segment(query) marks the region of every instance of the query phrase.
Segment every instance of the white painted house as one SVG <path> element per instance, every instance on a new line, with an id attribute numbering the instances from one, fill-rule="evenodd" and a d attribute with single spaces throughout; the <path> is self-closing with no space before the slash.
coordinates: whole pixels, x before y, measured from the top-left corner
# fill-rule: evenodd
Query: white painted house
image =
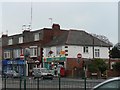
<path id="1" fill-rule="evenodd" d="M 99 39 L 84 31 L 78 30 L 67 30 L 69 31 L 64 31 L 64 33 L 59 36 L 55 36 L 51 42 L 45 45 L 45 47 L 43 49 L 43 57 L 44 55 L 43 59 L 44 67 L 50 68 L 48 67 L 52 65 L 50 64 L 58 63 L 55 65 L 62 64 L 64 68 L 65 67 L 66 71 L 67 70 L 74 69 L 72 68 L 79 66 L 76 64 L 79 64 L 77 60 L 78 60 L 77 54 L 78 56 L 79 52 L 82 56 L 82 59 L 88 61 L 91 59 L 96 58 L 109 59 L 109 48 L 113 46 L 112 45 L 105 42 Z M 65 52 L 61 56 L 61 51 Z M 61 58 L 64 57 L 64 60 L 59 59 Z"/>

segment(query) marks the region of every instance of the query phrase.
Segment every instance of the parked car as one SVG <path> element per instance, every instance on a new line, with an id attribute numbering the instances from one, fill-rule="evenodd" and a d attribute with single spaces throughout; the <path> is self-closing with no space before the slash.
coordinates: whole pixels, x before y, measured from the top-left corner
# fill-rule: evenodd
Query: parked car
<path id="1" fill-rule="evenodd" d="M 9 77 L 13 78 L 20 77 L 20 74 L 13 70 L 6 70 L 8 71 L 4 72 L 4 77 L 8 78 Z"/>
<path id="2" fill-rule="evenodd" d="M 38 78 L 47 79 L 51 79 L 52 80 L 54 76 L 53 75 L 50 71 L 45 68 L 34 68 L 33 70 L 33 74 L 34 78 Z"/>
<path id="3" fill-rule="evenodd" d="M 109 79 L 99 84 L 92 88 L 92 90 L 120 90 L 120 77 L 115 77 L 111 79 Z"/>

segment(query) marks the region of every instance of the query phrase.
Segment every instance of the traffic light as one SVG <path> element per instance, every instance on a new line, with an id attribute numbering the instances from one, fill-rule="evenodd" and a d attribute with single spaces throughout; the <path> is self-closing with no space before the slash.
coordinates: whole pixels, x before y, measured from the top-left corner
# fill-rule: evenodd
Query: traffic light
<path id="1" fill-rule="evenodd" d="M 43 67 L 43 60 L 42 62 L 44 55 L 43 56 L 44 52 L 43 54 L 43 48 L 41 48 L 41 58 L 40 62 L 41 60 L 40 64 L 41 62 L 41 67 Z"/>
<path id="2" fill-rule="evenodd" d="M 44 55 L 43 54 L 43 48 L 41 48 L 41 57 L 42 59 Z"/>

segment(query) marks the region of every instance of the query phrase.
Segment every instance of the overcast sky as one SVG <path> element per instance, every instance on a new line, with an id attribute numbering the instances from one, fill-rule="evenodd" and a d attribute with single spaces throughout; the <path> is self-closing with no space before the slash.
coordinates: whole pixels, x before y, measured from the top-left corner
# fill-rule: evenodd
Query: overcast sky
<path id="1" fill-rule="evenodd" d="M 48 18 L 52 18 L 52 23 L 55 23 L 60 24 L 60 25 L 62 29 L 79 29 L 77 30 L 83 29 L 87 32 L 89 33 L 93 33 L 101 35 L 105 35 L 113 44 L 116 44 L 118 41 L 118 2 L 32 2 L 32 28 L 33 30 L 38 29 L 49 27 L 51 28 L 51 22 Z M 2 28 L 1 33 L 3 32 L 5 35 L 7 29 L 8 31 L 8 35 L 12 35 L 20 33 L 22 33 L 22 25 L 24 24 L 28 25 L 30 23 L 31 19 L 31 3 L 29 2 L 2 2 L 1 11 L 2 9 Z"/>

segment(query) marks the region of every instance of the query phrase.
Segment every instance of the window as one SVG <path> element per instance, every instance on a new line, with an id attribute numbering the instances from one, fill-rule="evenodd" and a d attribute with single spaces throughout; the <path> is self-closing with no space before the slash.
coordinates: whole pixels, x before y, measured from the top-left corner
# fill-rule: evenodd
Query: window
<path id="1" fill-rule="evenodd" d="M 46 48 L 46 55 L 47 57 L 51 55 L 49 53 L 51 50 L 51 48 Z"/>
<path id="2" fill-rule="evenodd" d="M 4 53 L 4 57 L 5 59 L 10 58 L 10 51 L 5 51 Z"/>
<path id="3" fill-rule="evenodd" d="M 8 40 L 8 45 L 12 45 L 13 43 L 13 39 L 12 38 Z"/>
<path id="4" fill-rule="evenodd" d="M 21 51 L 20 49 L 16 49 L 12 52 L 14 52 L 14 58 L 16 58 L 20 57 Z"/>
<path id="5" fill-rule="evenodd" d="M 38 47 L 38 56 L 42 55 L 41 54 L 41 49 L 42 48 Z M 42 50 L 42 52 L 43 52 L 43 51 Z"/>
<path id="6" fill-rule="evenodd" d="M 96 90 L 103 90 L 103 89 L 107 90 L 111 89 L 109 90 L 118 90 L 119 89 L 119 85 L 120 81 L 118 80 L 113 80 L 115 81 L 111 81 L 102 85 L 95 89 Z"/>
<path id="7" fill-rule="evenodd" d="M 65 48 L 68 48 L 68 46 L 65 46 Z"/>
<path id="8" fill-rule="evenodd" d="M 65 54 L 65 56 L 68 56 L 68 54 Z"/>
<path id="9" fill-rule="evenodd" d="M 61 52 L 62 48 L 61 46 L 57 47 L 56 48 L 56 54 L 57 56 L 60 55 L 60 50 Z"/>
<path id="10" fill-rule="evenodd" d="M 83 51 L 84 53 L 88 53 L 88 47 L 86 45 L 84 48 L 83 46 Z"/>
<path id="11" fill-rule="evenodd" d="M 19 43 L 23 43 L 23 37 L 19 37 Z"/>
<path id="12" fill-rule="evenodd" d="M 34 41 L 40 40 L 39 39 L 39 33 L 36 33 L 34 36 Z"/>
<path id="13" fill-rule="evenodd" d="M 65 52 L 68 52 L 68 50 L 65 50 Z"/>
<path id="14" fill-rule="evenodd" d="M 95 57 L 100 57 L 100 50 L 99 49 L 95 49 Z"/>
<path id="15" fill-rule="evenodd" d="M 30 56 L 33 57 L 37 57 L 37 46 L 30 46 Z"/>

